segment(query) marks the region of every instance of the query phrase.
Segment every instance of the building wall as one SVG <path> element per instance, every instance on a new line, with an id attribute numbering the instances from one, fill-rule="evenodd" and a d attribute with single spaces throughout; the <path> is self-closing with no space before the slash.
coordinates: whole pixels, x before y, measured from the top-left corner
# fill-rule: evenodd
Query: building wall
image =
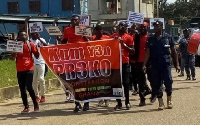
<path id="1" fill-rule="evenodd" d="M 40 0 L 41 2 L 41 12 L 38 13 L 41 14 L 47 14 L 48 16 L 57 17 L 65 17 L 69 18 L 73 15 L 71 14 L 80 14 L 80 0 L 75 0 L 74 3 L 75 3 L 74 7 L 74 11 L 62 11 L 62 0 Z M 29 0 L 1 0 L 0 7 L 0 14 L 8 14 L 7 3 L 8 2 L 12 1 L 16 1 L 19 2 L 20 13 L 18 14 L 39 14 L 37 13 L 31 13 L 29 9 Z"/>
<path id="2" fill-rule="evenodd" d="M 153 18 L 153 4 L 150 4 L 142 3 L 142 0 L 126 0 L 121 0 L 122 12 L 121 14 L 105 14 L 106 8 L 106 0 L 88 0 L 88 13 L 91 14 L 92 14 L 92 19 L 94 20 L 98 20 L 115 19 L 127 19 L 129 10 L 130 11 L 133 11 L 143 13 L 145 16 L 145 18 Z M 139 9 L 139 1 L 140 1 L 140 12 Z"/>

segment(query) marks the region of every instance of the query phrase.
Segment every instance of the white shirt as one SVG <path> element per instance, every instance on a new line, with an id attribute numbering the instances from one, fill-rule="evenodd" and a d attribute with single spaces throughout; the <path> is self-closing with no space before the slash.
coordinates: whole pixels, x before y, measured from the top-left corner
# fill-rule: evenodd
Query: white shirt
<path id="1" fill-rule="evenodd" d="M 45 64 L 45 62 L 41 54 L 40 54 L 38 59 L 35 58 L 35 56 L 33 56 L 34 60 L 34 64 L 36 65 L 41 64 Z M 34 43 L 37 48 L 39 53 L 40 53 L 40 47 L 38 47 L 38 44 L 43 44 L 39 41 L 41 40 L 36 39 L 38 40 L 33 40 L 31 37 L 30 41 Z M 46 43 L 45 39 L 41 38 L 40 38 L 42 41 Z"/>

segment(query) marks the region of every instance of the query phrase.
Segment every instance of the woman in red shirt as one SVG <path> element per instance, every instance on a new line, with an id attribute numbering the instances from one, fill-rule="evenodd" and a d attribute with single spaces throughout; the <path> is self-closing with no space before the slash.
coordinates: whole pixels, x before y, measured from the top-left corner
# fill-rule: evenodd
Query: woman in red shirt
<path id="1" fill-rule="evenodd" d="M 27 97 L 26 89 L 27 89 L 32 100 L 34 105 L 34 111 L 39 111 L 39 106 L 36 100 L 35 94 L 32 86 L 33 76 L 33 70 L 34 66 L 32 56 L 33 53 L 36 58 L 40 57 L 37 49 L 33 43 L 28 41 L 28 36 L 26 32 L 22 31 L 21 31 L 19 32 L 18 33 L 18 41 L 22 41 L 24 42 L 23 47 L 23 53 L 13 53 L 12 55 L 12 59 L 16 59 L 17 77 L 20 90 L 21 94 L 22 102 L 23 100 L 24 110 L 23 109 L 22 113 L 27 113 L 30 111 L 29 108 Z"/>

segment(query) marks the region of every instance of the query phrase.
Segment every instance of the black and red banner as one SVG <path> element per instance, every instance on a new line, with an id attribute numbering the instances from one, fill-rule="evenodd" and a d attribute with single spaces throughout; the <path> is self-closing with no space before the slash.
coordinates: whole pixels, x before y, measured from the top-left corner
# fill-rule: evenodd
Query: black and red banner
<path id="1" fill-rule="evenodd" d="M 95 41 L 83 43 L 66 44 L 60 45 L 41 47 L 40 51 L 44 59 L 51 70 L 55 73 L 62 83 L 74 96 L 76 101 L 89 101 L 97 99 L 112 99 L 121 98 L 123 93 L 122 91 L 121 76 L 121 58 L 119 42 L 118 40 L 102 40 L 100 41 Z"/>

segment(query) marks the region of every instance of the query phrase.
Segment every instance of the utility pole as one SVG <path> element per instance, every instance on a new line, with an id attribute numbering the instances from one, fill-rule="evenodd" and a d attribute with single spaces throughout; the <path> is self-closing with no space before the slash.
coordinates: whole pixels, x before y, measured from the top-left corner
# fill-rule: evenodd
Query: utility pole
<path id="1" fill-rule="evenodd" d="M 156 0 L 157 13 L 157 19 L 159 16 L 159 0 Z"/>

